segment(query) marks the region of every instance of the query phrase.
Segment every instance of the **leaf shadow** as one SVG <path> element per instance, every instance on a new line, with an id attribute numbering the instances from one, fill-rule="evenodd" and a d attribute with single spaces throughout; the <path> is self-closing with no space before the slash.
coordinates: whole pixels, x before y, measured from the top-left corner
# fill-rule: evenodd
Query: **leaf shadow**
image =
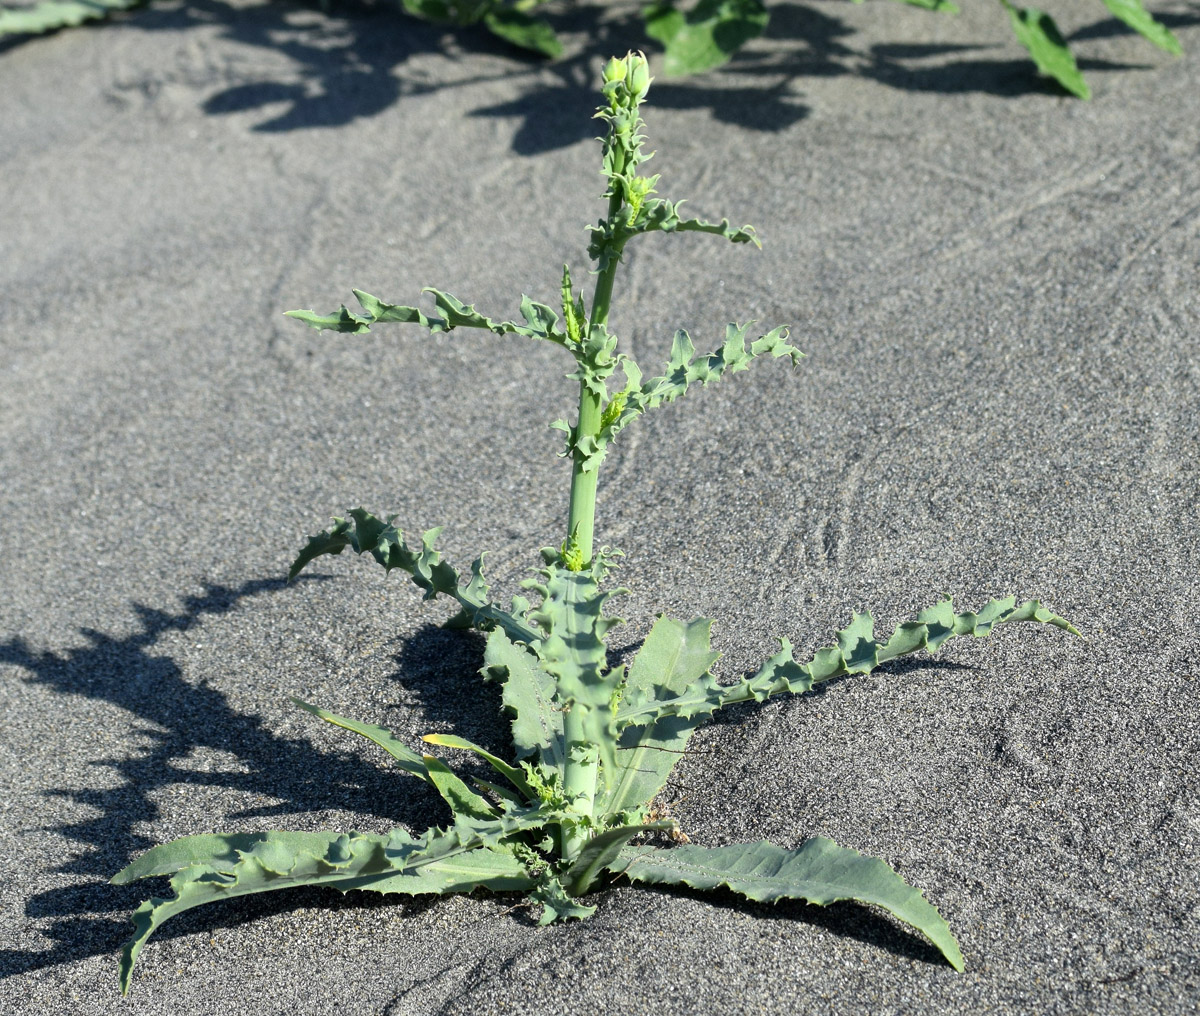
<path id="1" fill-rule="evenodd" d="M 205 683 L 188 683 L 179 664 L 155 647 L 165 632 L 185 631 L 208 616 L 229 613 L 248 597 L 284 591 L 284 579 L 254 579 L 235 587 L 209 584 L 202 594 L 185 598 L 181 610 L 170 612 L 135 603 L 140 629 L 119 638 L 83 628 L 87 644 L 60 652 L 34 649 L 18 636 L 0 645 L 0 661 L 26 671 L 21 679 L 76 699 L 103 701 L 127 710 L 137 723 L 141 745 L 90 763 L 113 774 L 86 786 L 58 788 L 47 793 L 84 806 L 88 818 L 43 828 L 79 847 L 52 871 L 85 879 L 30 896 L 24 909 L 29 917 L 50 921 L 41 933 L 54 943 L 49 949 L 11 949 L 0 952 L 0 978 L 116 949 L 127 933 L 127 924 L 99 916 L 118 908 L 131 908 L 148 894 L 144 886 L 113 887 L 103 883 L 133 857 L 155 844 L 135 828 L 160 816 L 155 796 L 171 787 L 216 787 L 255 796 L 263 802 L 230 814 L 230 818 L 277 816 L 335 808 L 352 810 L 396 825 L 401 817 L 422 827 L 443 819 L 440 802 L 352 752 L 322 753 L 306 741 L 274 735 L 259 717 L 235 712 L 222 692 Z M 184 760 L 198 747 L 229 753 L 239 765 L 209 772 L 187 767 Z M 258 912 L 256 903 L 228 911 L 235 924 Z M 324 579 L 304 576 L 300 582 Z"/>
<path id="2" fill-rule="evenodd" d="M 951 968 L 939 950 L 915 931 L 909 931 L 896 921 L 867 905 L 845 900 L 826 906 L 811 905 L 800 900 L 783 899 L 771 904 L 749 900 L 727 889 L 699 890 L 684 886 L 654 885 L 652 891 L 676 898 L 694 900 L 719 909 L 735 911 L 760 920 L 786 920 L 806 924 L 839 937 L 865 943 L 908 960 Z"/>
<path id="3" fill-rule="evenodd" d="M 216 26 L 221 39 L 283 55 L 289 66 L 268 68 L 243 60 L 203 71 L 198 82 L 184 73 L 180 82 L 209 93 L 199 103 L 213 117 L 259 111 L 263 117 L 248 130 L 263 133 L 334 128 L 377 115 L 403 99 L 487 81 L 512 80 L 522 86 L 518 98 L 476 108 L 468 116 L 516 120 L 511 150 L 527 157 L 567 147 L 594 136 L 595 68 L 610 55 L 640 48 L 654 54 L 659 48 L 646 34 L 639 4 L 557 3 L 538 10 L 568 42 L 567 55 L 549 63 L 512 46 L 481 28 L 432 25 L 370 0 L 340 0 L 332 12 L 315 3 L 281 2 L 243 7 L 228 0 L 189 0 L 178 7 L 147 6 L 118 18 L 126 27 L 149 32 Z M 734 54 L 726 66 L 689 78 L 657 79 L 652 100 L 656 106 L 680 110 L 707 110 L 714 121 L 757 132 L 779 132 L 811 114 L 803 89 L 806 80 L 837 77 L 866 78 L 902 91 L 945 94 L 986 93 L 1008 98 L 1029 94 L 1066 94 L 1053 80 L 1038 77 L 1030 60 L 1015 42 L 1004 44 L 1007 56 L 990 58 L 991 45 L 867 43 L 855 38 L 858 30 L 826 9 L 790 0 L 769 4 L 770 19 L 765 35 Z M 1072 34 L 1072 40 L 1099 38 L 1129 30 L 1106 14 Z M 1200 15 L 1177 13 L 1159 18 L 1173 28 L 1200 22 Z M 152 101 L 162 83 L 157 78 L 129 84 Z M 1135 66 L 1084 58 L 1078 64 L 1087 71 Z M 438 53 L 450 61 L 434 73 L 416 57 Z M 15 36 L 0 40 L 0 55 L 37 37 Z M 472 70 L 471 59 L 492 56 L 488 69 Z M 914 10 L 913 17 L 935 16 Z"/>

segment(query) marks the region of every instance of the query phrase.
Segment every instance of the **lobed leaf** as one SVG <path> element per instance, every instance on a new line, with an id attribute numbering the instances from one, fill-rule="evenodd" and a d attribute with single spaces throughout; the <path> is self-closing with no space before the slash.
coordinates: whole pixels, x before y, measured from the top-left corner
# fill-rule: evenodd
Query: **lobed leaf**
<path id="1" fill-rule="evenodd" d="M 432 288 L 426 288 L 422 292 L 434 294 L 436 307 L 442 316 L 428 316 L 416 307 L 390 304 L 360 290 L 352 290 L 364 313 L 358 314 L 342 305 L 338 311 L 329 315 L 319 315 L 309 309 L 284 312 L 316 329 L 355 334 L 365 333 L 376 323 L 414 323 L 426 328 L 431 334 L 446 333 L 460 327 L 485 329 L 497 335 L 516 334 L 567 345 L 566 335 L 558 329 L 558 315 L 553 309 L 523 296 L 520 310 L 525 323 L 493 320 L 477 312 L 473 305 L 466 305 L 451 295 Z"/>
<path id="2" fill-rule="evenodd" d="M 630 725 L 622 731 L 617 754 L 617 772 L 610 789 L 601 797 L 599 813 L 603 816 L 646 807 L 660 791 L 683 754 L 690 737 L 702 717 L 664 716 L 644 725 Z M 660 614 L 629 669 L 624 694 L 637 696 L 647 694 L 658 697 L 660 690 L 673 696 L 680 694 L 705 676 L 719 655 L 710 648 L 711 619 L 698 619 L 684 623 Z"/>
<path id="3" fill-rule="evenodd" d="M 548 872 L 528 898 L 532 901 L 543 904 L 543 911 L 537 923 L 543 927 L 559 920 L 576 919 L 586 919 L 596 912 L 596 907 L 581 904 L 568 893 L 557 876 Z"/>
<path id="4" fill-rule="evenodd" d="M 439 594 L 451 597 L 459 603 L 461 610 L 449 623 L 453 627 L 472 626 L 486 630 L 496 626 L 502 627 L 514 641 L 527 643 L 539 637 L 519 616 L 528 605 L 523 599 L 513 598 L 513 610 L 507 611 L 488 598 L 488 588 L 482 574 L 483 556 L 472 563 L 472 578 L 464 585 L 455 569 L 443 561 L 434 544 L 441 531 L 440 526 L 423 533 L 421 550 L 415 551 L 405 542 L 403 533 L 392 524 L 395 516 L 382 520 L 358 507 L 348 512 L 352 520 L 334 517 L 334 526 L 310 538 L 291 566 L 288 575 L 289 582 L 311 561 L 322 555 L 339 555 L 348 547 L 359 555 L 368 553 L 389 572 L 395 567 L 408 572 L 413 582 L 425 591 L 425 599 L 432 599 Z"/>
<path id="5" fill-rule="evenodd" d="M 1055 23 L 1050 15 L 1036 8 L 1019 8 L 1007 0 L 1001 0 L 1002 6 L 1008 11 L 1014 32 L 1018 40 L 1029 52 L 1039 71 L 1053 78 L 1067 90 L 1083 99 L 1090 99 L 1090 90 L 1076 64 L 1075 60 Z"/>
<path id="6" fill-rule="evenodd" d="M 965 969 L 962 955 L 951 931 L 936 909 L 882 860 L 867 857 L 824 838 L 812 838 L 794 850 L 785 850 L 766 841 L 715 848 L 684 846 L 667 849 L 648 847 L 626 848 L 611 867 L 614 872 L 644 883 L 684 885 L 703 890 L 724 887 L 759 902 L 774 902 L 785 898 L 802 899 L 812 904 L 823 905 L 846 899 L 879 906 L 928 937 L 957 971 Z"/>
<path id="7" fill-rule="evenodd" d="M 686 393 L 691 385 L 698 382 L 705 386 L 730 374 L 745 370 L 756 357 L 766 354 L 776 357 L 788 356 L 795 367 L 803 355 L 799 349 L 787 343 L 788 331 L 785 327 L 777 328 L 752 341 L 747 349 L 746 336 L 751 323 L 740 325 L 730 323 L 726 328 L 726 337 L 721 349 L 698 356 L 689 334 L 681 328 L 675 334 L 666 373 L 642 383 L 640 369 L 627 357 L 620 357 L 620 363 L 629 383 L 623 395 L 623 405 L 598 436 L 595 453 L 597 464 L 607 447 L 626 426 L 647 410 L 672 402 Z"/>
<path id="8" fill-rule="evenodd" d="M 816 684 L 854 673 L 865 674 L 888 661 L 923 649 L 934 652 L 951 637 L 966 635 L 985 637 L 1001 624 L 1024 621 L 1048 624 L 1078 635 L 1078 631 L 1063 618 L 1042 607 L 1038 601 L 1027 601 L 1017 607 L 1012 597 L 990 601 L 980 612 L 955 613 L 950 597 L 920 612 L 915 621 L 900 623 L 885 642 L 875 641 L 873 620 L 869 612 L 854 614 L 848 627 L 836 633 L 837 645 L 818 650 L 807 664 L 796 663 L 788 639 L 781 639 L 781 651 L 766 661 L 755 674 L 731 685 L 721 685 L 708 673 L 675 696 L 641 692 L 625 695 L 618 712 L 617 725 L 622 729 L 631 724 L 644 725 L 670 715 L 690 718 L 707 715 L 723 706 L 746 701 L 761 701 L 780 692 L 799 694 L 810 690 Z"/>
<path id="9" fill-rule="evenodd" d="M 546 20 L 533 17 L 524 11 L 513 7 L 497 7 L 483 16 L 483 23 L 491 33 L 511 44 L 554 60 L 562 55 L 563 47 L 552 26 Z"/>
<path id="10" fill-rule="evenodd" d="M 536 755 L 542 765 L 562 773 L 566 759 L 561 708 L 554 703 L 555 685 L 553 676 L 542 669 L 528 651 L 512 642 L 502 628 L 498 627 L 489 634 L 482 671 L 485 680 L 498 680 L 502 682 L 502 703 L 511 716 L 513 740 L 517 759 Z"/>
<path id="11" fill-rule="evenodd" d="M 621 619 L 603 615 L 603 608 L 608 598 L 625 590 L 600 591 L 594 571 L 573 572 L 550 563 L 543 573 L 545 584 L 526 583 L 542 595 L 542 604 L 528 615 L 545 632 L 541 639 L 531 644 L 545 670 L 555 681 L 555 704 L 561 709 L 580 710 L 583 714 L 582 730 L 586 745 L 597 747 L 606 785 L 616 769 L 615 749 L 617 738 L 614 703 L 623 675 L 623 668 L 608 670 L 604 636 Z M 564 748 L 568 753 L 581 746 L 567 743 Z"/>
<path id="12" fill-rule="evenodd" d="M 120 966 L 121 991 L 127 994 L 136 959 L 151 934 L 170 917 L 199 905 L 243 895 L 303 885 L 330 886 L 344 892 L 354 889 L 415 894 L 469 892 L 480 886 L 495 890 L 527 889 L 537 883 L 513 853 L 495 850 L 476 835 L 478 842 L 466 847 L 458 829 L 445 833 L 435 830 L 416 840 L 401 829 L 388 834 L 275 832 L 187 837 L 152 849 L 113 877 L 112 883 L 121 884 L 152 875 L 173 874 L 170 884 L 174 897 L 146 899 L 133 914 L 134 934 L 124 948 Z"/>

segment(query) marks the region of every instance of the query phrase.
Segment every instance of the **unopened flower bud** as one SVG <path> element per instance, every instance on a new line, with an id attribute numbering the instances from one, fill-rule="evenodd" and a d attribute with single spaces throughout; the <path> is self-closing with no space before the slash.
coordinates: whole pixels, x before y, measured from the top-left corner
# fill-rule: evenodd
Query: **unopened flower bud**
<path id="1" fill-rule="evenodd" d="M 612 84 L 625 80 L 627 73 L 627 69 L 625 61 L 616 57 L 612 57 L 605 67 L 603 72 L 604 84 Z"/>
<path id="2" fill-rule="evenodd" d="M 625 61 L 628 66 L 626 77 L 626 86 L 631 96 L 635 102 L 639 102 L 645 97 L 652 79 L 650 78 L 648 63 L 644 54 L 640 52 L 636 53 L 630 52 Z"/>

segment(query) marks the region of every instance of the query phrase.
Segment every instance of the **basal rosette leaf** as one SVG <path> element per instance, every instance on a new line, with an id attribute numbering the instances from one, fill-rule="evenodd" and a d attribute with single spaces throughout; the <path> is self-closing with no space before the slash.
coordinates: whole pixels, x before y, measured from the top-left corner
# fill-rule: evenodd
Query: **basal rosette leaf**
<path id="1" fill-rule="evenodd" d="M 147 899 L 133 914 L 134 934 L 124 948 L 120 966 L 121 991 L 127 994 L 137 956 L 153 932 L 172 916 L 202 904 L 249 894 L 301 886 L 329 886 L 344 892 L 354 889 L 413 894 L 444 894 L 484 887 L 497 891 L 531 889 L 537 882 L 512 852 L 495 848 L 517 823 L 494 823 L 497 832 L 489 838 L 469 830 L 433 831 L 416 840 L 401 829 L 388 834 L 275 832 L 187 837 L 152 849 L 113 877 L 113 884 L 125 884 L 143 877 L 170 874 L 173 897 Z"/>
<path id="2" fill-rule="evenodd" d="M 502 702 L 511 719 L 513 740 L 517 759 L 536 757 L 543 767 L 562 773 L 566 760 L 561 706 L 555 703 L 555 678 L 542 669 L 537 658 L 525 648 L 512 642 L 499 625 L 489 634 L 482 671 L 485 680 L 496 680 L 502 683 Z"/>
<path id="3" fill-rule="evenodd" d="M 540 637 L 520 616 L 528 605 L 522 598 L 513 598 L 513 610 L 506 610 L 489 599 L 487 584 L 483 577 L 483 556 L 473 562 L 471 578 L 464 584 L 455 569 L 443 560 L 434 545 L 442 529 L 438 527 L 424 532 L 420 550 L 415 550 L 405 541 L 403 533 L 393 525 L 394 516 L 383 520 L 360 508 L 349 511 L 349 519 L 335 517 L 333 527 L 310 538 L 291 566 L 288 576 L 289 582 L 314 559 L 323 555 L 338 555 L 348 548 L 360 555 L 369 554 L 389 572 L 395 568 L 406 571 L 425 594 L 424 599 L 432 599 L 441 593 L 459 602 L 461 611 L 447 623 L 453 627 L 472 626 L 487 630 L 495 626 L 502 627 L 514 641 L 525 643 Z"/>
<path id="4" fill-rule="evenodd" d="M 589 891 L 603 872 L 614 863 L 629 840 L 643 833 L 667 831 L 673 827 L 673 823 L 664 821 L 626 825 L 610 828 L 592 837 L 582 849 L 576 859 L 562 876 L 562 885 L 573 896 L 579 896 Z"/>
<path id="5" fill-rule="evenodd" d="M 641 809 L 650 804 L 662 788 L 684 752 L 690 736 L 703 717 L 685 717 L 674 715 L 662 717 L 642 726 L 630 725 L 622 731 L 616 754 L 616 774 L 608 791 L 602 795 L 598 811 L 603 816 Z M 660 614 L 630 667 L 623 695 L 665 697 L 681 694 L 707 674 L 719 655 L 710 648 L 711 619 L 681 622 Z"/>
<path id="6" fill-rule="evenodd" d="M 402 769 L 427 783 L 431 781 L 422 756 L 409 748 L 397 739 L 385 728 L 342 717 L 293 697 L 291 701 L 298 706 L 330 724 L 360 735 L 388 752 Z"/>
<path id="7" fill-rule="evenodd" d="M 963 958 L 951 931 L 936 909 L 882 860 L 867 857 L 824 838 L 812 838 L 793 851 L 784 849 L 766 841 L 714 848 L 690 845 L 671 848 L 635 847 L 623 849 L 610 870 L 637 882 L 678 885 L 707 890 L 724 887 L 758 902 L 775 902 L 784 898 L 801 899 L 820 906 L 846 899 L 879 906 L 928 937 L 956 970 L 964 970 Z"/>
<path id="8" fill-rule="evenodd" d="M 864 674 L 889 661 L 923 649 L 934 652 L 952 637 L 967 635 L 984 638 L 1001 625 L 1016 622 L 1037 622 L 1080 634 L 1069 622 L 1032 600 L 1016 606 L 1014 597 L 992 600 L 978 612 L 955 613 L 950 597 L 920 612 L 914 621 L 901 623 L 884 642 L 875 640 L 873 618 L 869 612 L 854 614 L 848 627 L 836 633 L 837 644 L 818 650 L 805 665 L 795 661 L 789 640 L 781 639 L 781 651 L 766 661 L 756 673 L 733 684 L 721 685 L 708 673 L 675 696 L 648 694 L 643 691 L 625 695 L 618 711 L 617 724 L 622 730 L 630 724 L 643 725 L 672 714 L 688 718 L 707 715 L 723 706 L 746 701 L 763 701 L 771 695 L 785 692 L 797 694 L 807 692 L 816 684 L 851 674 Z"/>

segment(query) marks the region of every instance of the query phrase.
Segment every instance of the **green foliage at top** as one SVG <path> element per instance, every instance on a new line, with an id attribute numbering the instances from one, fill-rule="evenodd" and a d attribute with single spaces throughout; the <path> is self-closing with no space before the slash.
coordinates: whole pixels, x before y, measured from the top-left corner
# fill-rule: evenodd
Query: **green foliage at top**
<path id="1" fill-rule="evenodd" d="M 609 612 L 618 552 L 593 547 L 597 476 L 612 440 L 642 415 L 767 357 L 797 364 L 801 354 L 779 327 L 748 341 L 748 325 L 730 324 L 718 349 L 699 357 L 687 332 L 676 331 L 664 372 L 647 381 L 606 324 L 625 245 L 644 234 L 694 229 L 746 244 L 754 232 L 679 218 L 676 203 L 652 196 L 660 178 L 644 176 L 640 108 L 651 82 L 644 56 L 631 54 L 607 64 L 599 117 L 606 125 L 602 162 L 607 210 L 592 231 L 595 287 L 589 303 L 574 291 L 569 269 L 557 284 L 561 313 L 524 296 L 518 321 L 491 319 L 453 297 L 432 289 L 436 314 L 355 292 L 362 312 L 288 312 L 314 328 L 357 336 L 396 322 L 439 334 L 462 328 L 550 341 L 571 356 L 579 401 L 575 422 L 562 421 L 572 473 L 564 538 L 558 548 L 542 549 L 542 566 L 506 604 L 491 596 L 481 554 L 464 574 L 449 564 L 437 549 L 438 528 L 411 543 L 393 521 L 356 507 L 306 543 L 291 568 L 293 577 L 317 558 L 350 550 L 407 575 L 428 599 L 448 599 L 456 610 L 448 624 L 488 632 L 481 678 L 498 683 L 511 730 L 511 760 L 453 734 L 427 734 L 424 745 L 465 753 L 486 764 L 490 779 L 463 777 L 446 759 L 402 742 L 386 729 L 294 700 L 316 718 L 359 736 L 383 751 L 400 773 L 425 782 L 448 805 L 452 822 L 416 836 L 401 828 L 385 833 L 234 832 L 188 836 L 152 849 L 114 876 L 115 884 L 166 876 L 171 895 L 147 899 L 133 914 L 134 932 L 121 957 L 120 985 L 127 992 L 136 960 L 152 933 L 173 915 L 207 902 L 303 885 L 407 895 L 488 892 L 522 892 L 542 923 L 589 917 L 596 907 L 582 898 L 615 879 L 733 891 L 753 900 L 801 899 L 820 906 L 849 898 L 877 906 L 929 939 L 953 968 L 964 969 L 961 951 L 939 911 L 887 864 L 817 836 L 790 848 L 759 842 L 708 848 L 687 844 L 688 836 L 654 806 L 698 726 L 722 707 L 783 694 L 802 694 L 829 680 L 864 674 L 912 652 L 935 652 L 954 637 L 983 637 L 1018 621 L 1076 630 L 1036 601 L 993 600 L 976 612 L 958 612 L 946 598 L 880 635 L 869 612 L 856 613 L 829 645 L 797 660 L 788 639 L 753 672 L 733 681 L 717 678 L 710 620 L 659 617 L 628 667 L 611 665 L 605 639 L 621 620 Z M 613 385 L 618 367 L 625 385 Z"/>
<path id="2" fill-rule="evenodd" d="M 666 76 L 688 76 L 724 65 L 747 43 L 765 33 L 770 17 L 764 0 L 659 0 L 642 9 L 645 34 L 664 48 L 663 67 Z M 552 60 L 563 55 L 563 46 L 549 20 L 531 13 L 548 0 L 400 0 L 400 7 L 406 13 L 432 23 L 463 28 L 479 26 L 518 48 Z M 1091 92 L 1065 39 L 1050 14 L 1033 7 L 1021 7 L 1008 0 L 998 0 L 1007 13 L 1016 39 L 1029 53 L 1038 71 L 1058 82 L 1067 91 L 1086 100 Z M 42 0 L 30 6 L 6 10 L 0 7 L 0 35 L 37 34 L 83 23 L 142 5 L 147 0 Z M 1183 50 L 1174 34 L 1146 10 L 1141 0 L 1100 0 L 1112 15 L 1164 51 L 1179 56 Z M 944 14 L 959 14 L 959 6 L 950 0 L 898 0 L 906 5 Z"/>

